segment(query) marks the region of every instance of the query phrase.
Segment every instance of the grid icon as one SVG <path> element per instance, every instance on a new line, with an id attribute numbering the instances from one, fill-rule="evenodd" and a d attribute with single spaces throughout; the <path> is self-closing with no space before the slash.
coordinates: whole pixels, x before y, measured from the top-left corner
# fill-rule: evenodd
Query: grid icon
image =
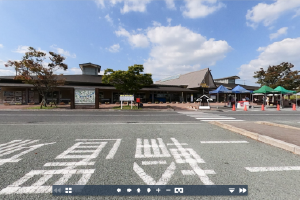
<path id="1" fill-rule="evenodd" d="M 72 188 L 65 188 L 65 193 L 72 193 Z"/>

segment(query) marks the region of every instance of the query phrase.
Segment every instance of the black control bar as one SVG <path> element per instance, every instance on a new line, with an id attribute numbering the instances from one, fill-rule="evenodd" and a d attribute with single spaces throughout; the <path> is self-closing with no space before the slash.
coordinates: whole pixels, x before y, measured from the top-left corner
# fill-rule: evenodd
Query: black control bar
<path id="1" fill-rule="evenodd" d="M 169 195 L 178 196 L 204 196 L 208 195 L 221 196 L 248 196 L 248 185 L 53 185 L 52 192 L 54 196 L 76 196 L 80 195 L 89 196 L 154 196 L 171 196 Z"/>

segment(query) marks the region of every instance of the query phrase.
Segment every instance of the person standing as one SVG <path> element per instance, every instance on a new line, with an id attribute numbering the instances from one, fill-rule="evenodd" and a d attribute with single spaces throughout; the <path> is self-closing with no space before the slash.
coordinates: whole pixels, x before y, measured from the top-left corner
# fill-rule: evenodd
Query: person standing
<path id="1" fill-rule="evenodd" d="M 269 106 L 269 97 L 267 97 L 266 100 L 267 106 Z"/>

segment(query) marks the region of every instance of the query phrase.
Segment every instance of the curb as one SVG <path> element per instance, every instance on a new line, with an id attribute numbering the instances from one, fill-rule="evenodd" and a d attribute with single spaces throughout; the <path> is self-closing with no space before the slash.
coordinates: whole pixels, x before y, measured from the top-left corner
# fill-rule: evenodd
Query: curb
<path id="1" fill-rule="evenodd" d="M 226 124 L 216 121 L 211 121 L 213 122 L 208 122 L 210 123 L 231 131 L 251 138 L 258 141 L 263 142 L 270 145 L 289 151 L 295 154 L 300 155 L 300 147 L 296 145 L 289 143 L 276 139 L 269 137 L 270 136 L 261 135 L 257 133 L 245 130 L 245 129 L 238 128 L 231 125 Z"/>
<path id="2" fill-rule="evenodd" d="M 300 128 L 287 125 L 272 123 L 273 122 L 259 121 L 254 123 L 260 124 L 272 126 L 275 126 L 283 128 L 292 129 L 296 130 L 300 130 Z"/>

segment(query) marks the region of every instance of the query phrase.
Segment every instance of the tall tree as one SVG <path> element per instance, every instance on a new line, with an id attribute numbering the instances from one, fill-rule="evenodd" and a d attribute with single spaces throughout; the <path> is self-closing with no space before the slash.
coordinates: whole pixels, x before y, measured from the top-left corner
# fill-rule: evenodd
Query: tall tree
<path id="1" fill-rule="evenodd" d="M 253 77 L 258 79 L 257 83 L 261 85 L 266 85 L 270 87 L 275 88 L 278 86 L 281 86 L 289 90 L 294 90 L 300 86 L 300 71 L 296 70 L 292 71 L 292 69 L 294 66 L 293 64 L 286 62 L 284 62 L 278 65 L 270 66 L 269 66 L 267 70 L 262 69 L 261 67 L 259 71 L 254 72 L 255 75 Z"/>
<path id="2" fill-rule="evenodd" d="M 59 86 L 64 85 L 65 80 L 62 78 L 63 74 L 57 75 L 53 73 L 59 69 L 67 70 L 68 66 L 62 62 L 66 59 L 60 55 L 53 52 L 49 52 L 50 56 L 49 58 L 51 62 L 47 64 L 45 63 L 46 57 L 46 53 L 37 50 L 30 46 L 25 54 L 25 55 L 21 61 L 11 61 L 9 60 L 5 66 L 8 67 L 15 67 L 16 71 L 16 75 L 14 79 L 16 80 L 20 80 L 27 84 L 32 84 L 36 89 L 42 97 L 41 107 L 42 109 L 42 105 L 47 106 L 46 101 L 47 103 L 47 93 L 52 92 L 54 88 Z"/>
<path id="3" fill-rule="evenodd" d="M 104 83 L 113 85 L 116 89 L 121 91 L 126 94 L 136 94 L 138 90 L 139 90 L 146 86 L 153 84 L 152 75 L 150 74 L 144 73 L 146 74 L 141 74 L 144 70 L 144 69 L 143 65 L 137 65 L 135 64 L 134 66 L 130 66 L 128 67 L 128 71 L 123 71 L 121 70 L 115 71 L 111 69 L 106 69 L 102 78 L 102 82 Z"/>

